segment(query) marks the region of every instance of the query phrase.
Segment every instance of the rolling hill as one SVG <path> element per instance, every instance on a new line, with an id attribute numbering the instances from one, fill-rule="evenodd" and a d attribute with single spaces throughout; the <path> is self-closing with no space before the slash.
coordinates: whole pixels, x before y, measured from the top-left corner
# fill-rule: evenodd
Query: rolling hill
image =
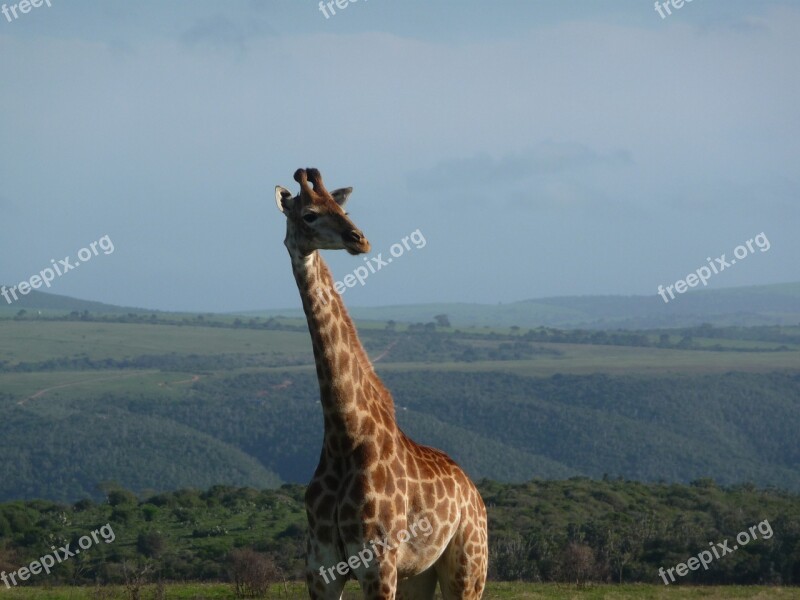
<path id="1" fill-rule="evenodd" d="M 372 327 L 360 329 L 366 348 L 395 397 L 399 424 L 416 440 L 445 449 L 475 477 L 506 481 L 607 475 L 647 481 L 686 482 L 707 476 L 726 484 L 747 482 L 800 490 L 800 327 L 666 329 L 625 333 L 559 330 L 457 332 L 433 327 Z M 48 319 L 34 315 L 0 321 L 0 500 L 41 497 L 63 501 L 97 494 L 97 484 L 111 479 L 134 491 L 203 487 L 216 483 L 265 487 L 308 480 L 319 456 L 322 424 L 309 337 L 304 324 L 265 320 L 177 318 L 173 315 L 106 314 Z"/>
<path id="2" fill-rule="evenodd" d="M 78 299 L 73 297 L 35 290 L 31 290 L 28 294 L 9 304 L 4 298 L 0 297 L 0 316 L 16 314 L 19 310 L 32 311 L 41 311 L 45 313 L 82 312 L 87 311 L 93 313 L 122 313 L 135 312 L 139 313 L 146 312 L 155 312 L 144 309 L 118 306 L 94 301 Z M 8 285 L 3 287 L 12 288 Z"/>
<path id="3" fill-rule="evenodd" d="M 800 283 L 786 283 L 772 285 L 691 291 L 666 304 L 655 292 L 650 296 L 579 296 L 533 299 L 505 304 L 489 305 L 457 303 L 372 307 L 348 307 L 354 319 L 379 321 L 430 322 L 436 314 L 446 314 L 454 327 L 512 327 L 532 328 L 542 326 L 572 328 L 611 329 L 641 329 L 686 327 L 708 323 L 719 326 L 794 325 L 800 323 Z M 265 317 L 280 315 L 299 317 L 303 314 L 298 310 L 258 311 L 245 314 Z"/>
<path id="4" fill-rule="evenodd" d="M 375 307 L 348 307 L 354 319 L 362 321 L 430 322 L 435 315 L 446 314 L 454 327 L 547 327 L 609 329 L 643 329 L 689 327 L 706 323 L 721 326 L 795 325 L 800 323 L 800 282 L 769 285 L 715 289 L 692 290 L 667 304 L 654 292 L 651 296 L 573 296 L 533 299 L 494 305 L 458 303 L 423 304 Z M 47 293 L 35 290 L 10 306 L 0 300 L 0 316 L 12 316 L 20 310 L 39 311 L 49 314 L 68 312 L 108 314 L 183 314 L 116 306 Z M 302 310 L 295 308 L 248 311 L 234 314 L 240 317 L 278 317 L 303 318 Z"/>

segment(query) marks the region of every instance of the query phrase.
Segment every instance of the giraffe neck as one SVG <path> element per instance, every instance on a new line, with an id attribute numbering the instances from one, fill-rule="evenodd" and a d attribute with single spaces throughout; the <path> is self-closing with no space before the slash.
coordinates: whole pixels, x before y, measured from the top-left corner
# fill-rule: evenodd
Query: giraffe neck
<path id="1" fill-rule="evenodd" d="M 332 275 L 317 251 L 305 256 L 297 256 L 290 251 L 295 278 L 299 289 L 311 336 L 325 422 L 326 443 L 336 453 L 346 453 L 376 434 L 376 422 L 378 428 L 390 429 L 395 427 L 393 399 L 377 375 L 358 337 L 357 332 L 340 296 L 334 288 Z"/>

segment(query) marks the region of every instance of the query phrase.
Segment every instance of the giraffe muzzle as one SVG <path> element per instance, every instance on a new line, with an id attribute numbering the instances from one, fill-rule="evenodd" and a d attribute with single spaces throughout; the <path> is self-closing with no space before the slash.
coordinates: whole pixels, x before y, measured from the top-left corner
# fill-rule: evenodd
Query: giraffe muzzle
<path id="1" fill-rule="evenodd" d="M 344 233 L 342 237 L 347 251 L 353 255 L 363 254 L 369 251 L 371 247 L 369 242 L 360 231 L 354 229 Z"/>

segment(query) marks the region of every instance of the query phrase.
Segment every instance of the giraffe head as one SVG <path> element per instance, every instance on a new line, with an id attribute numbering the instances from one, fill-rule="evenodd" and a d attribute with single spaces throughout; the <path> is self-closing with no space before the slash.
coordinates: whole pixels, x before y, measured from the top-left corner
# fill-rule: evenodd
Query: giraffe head
<path id="1" fill-rule="evenodd" d="M 354 255 L 365 253 L 370 250 L 370 244 L 364 235 L 349 218 L 343 208 L 353 188 L 341 188 L 329 193 L 324 186 L 320 172 L 316 168 L 297 169 L 293 177 L 300 185 L 300 193 L 294 197 L 288 189 L 276 185 L 275 194 L 278 207 L 287 219 L 287 234 L 284 242 L 290 252 L 294 251 L 306 256 L 319 249 L 344 249 Z"/>

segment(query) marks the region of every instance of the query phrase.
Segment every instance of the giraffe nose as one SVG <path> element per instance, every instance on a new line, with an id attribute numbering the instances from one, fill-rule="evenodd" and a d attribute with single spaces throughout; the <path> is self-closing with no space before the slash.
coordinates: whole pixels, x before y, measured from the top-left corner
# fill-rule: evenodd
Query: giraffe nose
<path id="1" fill-rule="evenodd" d="M 363 234 L 357 230 L 350 230 L 343 235 L 343 239 L 347 242 L 352 243 L 361 243 L 364 238 Z"/>
<path id="2" fill-rule="evenodd" d="M 362 254 L 370 251 L 371 248 L 370 244 L 362 232 L 356 229 L 353 229 L 345 232 L 342 236 L 343 241 L 348 252 L 353 255 Z"/>

